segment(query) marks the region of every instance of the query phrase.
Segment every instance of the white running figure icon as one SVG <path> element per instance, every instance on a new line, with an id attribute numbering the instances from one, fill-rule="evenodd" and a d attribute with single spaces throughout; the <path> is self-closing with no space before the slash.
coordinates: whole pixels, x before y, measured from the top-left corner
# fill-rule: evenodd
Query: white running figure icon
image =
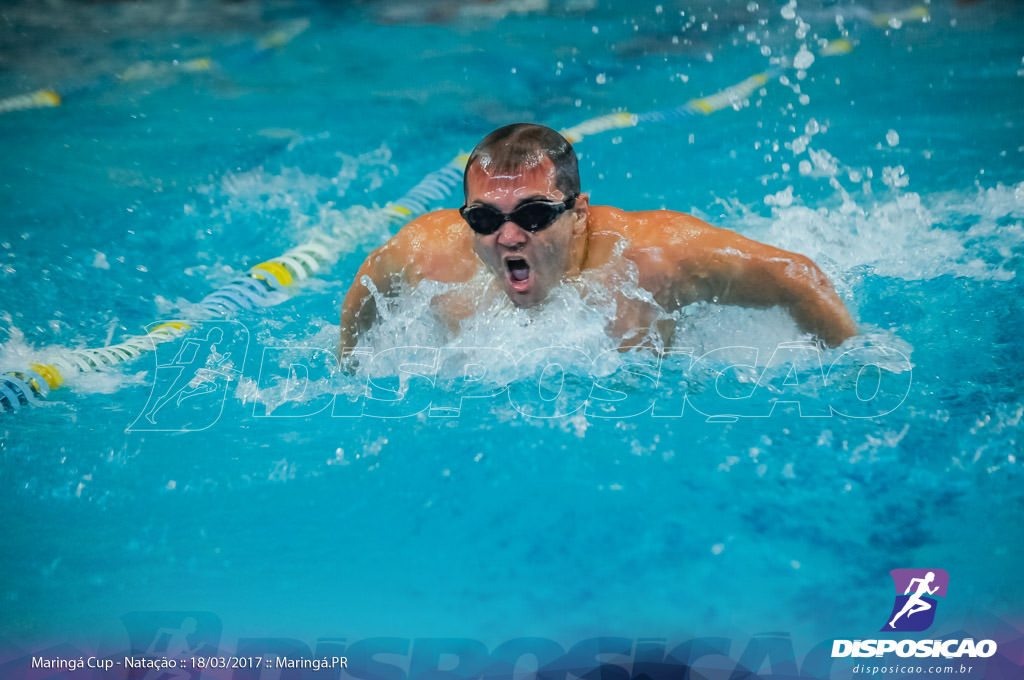
<path id="1" fill-rule="evenodd" d="M 929 587 L 935 578 L 934 572 L 928 571 L 924 578 L 917 578 L 911 579 L 904 593 L 906 596 L 917 584 L 917 590 L 908 599 L 901 610 L 897 613 L 889 623 L 889 627 L 893 629 L 896 621 L 905 614 L 909 618 L 912 614 L 928 610 L 932 608 L 932 604 L 920 598 L 926 594 L 930 595 L 935 593 L 940 589 L 937 584 L 934 589 Z"/>

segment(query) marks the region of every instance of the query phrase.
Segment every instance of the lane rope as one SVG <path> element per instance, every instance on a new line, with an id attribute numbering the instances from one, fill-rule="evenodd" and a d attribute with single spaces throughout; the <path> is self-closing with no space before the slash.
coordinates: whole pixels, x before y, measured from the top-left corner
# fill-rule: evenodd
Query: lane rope
<path id="1" fill-rule="evenodd" d="M 358 247 L 366 236 L 379 231 L 380 226 L 386 225 L 390 232 L 428 211 L 439 202 L 445 200 L 461 185 L 468 154 L 460 153 L 444 166 L 426 176 L 403 196 L 379 209 L 375 217 L 360 228 L 351 227 L 340 235 L 319 234 L 279 256 L 257 264 L 208 295 L 199 303 L 200 315 L 196 320 L 215 319 L 274 305 L 290 298 L 301 282 L 314 277 L 325 267 L 333 264 L 341 255 Z M 147 334 L 131 336 L 117 344 L 104 347 L 63 351 L 47 361 L 32 362 L 27 369 L 0 374 L 0 412 L 17 410 L 36 403 L 76 374 L 109 368 L 134 359 L 164 343 L 188 334 L 194 326 L 184 321 L 173 321 L 153 327 Z M 639 114 L 620 112 L 595 117 L 560 132 L 575 145 L 588 136 L 649 122 L 658 123 L 695 115 L 707 115 L 746 100 L 754 91 L 768 82 L 768 74 L 760 73 L 706 97 L 691 100 L 679 107 Z"/>
<path id="2" fill-rule="evenodd" d="M 429 211 L 433 205 L 449 197 L 461 183 L 468 154 L 460 153 L 443 167 L 427 175 L 401 198 L 378 209 L 376 217 L 360 227 L 350 226 L 339 235 L 317 234 L 308 241 L 276 257 L 256 265 L 205 297 L 200 304 L 201 317 L 213 319 L 275 305 L 290 298 L 299 285 L 362 244 L 363 238 L 377 232 L 382 224 L 394 229 Z M 76 373 L 105 369 L 136 358 L 162 344 L 188 334 L 194 326 L 184 321 L 172 321 L 154 326 L 146 334 L 130 336 L 120 343 L 104 347 L 61 351 L 47 362 L 32 362 L 25 370 L 0 373 L 0 413 L 17 411 L 26 406 L 37 404 Z M 776 67 L 765 72 L 755 74 L 714 94 L 690 100 L 680 106 L 637 114 L 624 111 L 597 116 L 560 131 L 573 145 L 592 135 L 642 124 L 668 122 L 692 116 L 708 115 L 729 107 L 738 107 L 783 70 Z M 264 37 L 257 45 L 256 54 L 284 45 L 309 27 L 308 20 L 299 20 Z M 50 90 L 20 96 L 29 109 L 33 104 L 56 106 L 61 102 L 59 96 Z M 827 44 L 821 51 L 823 56 L 846 54 L 854 48 L 848 40 L 842 39 Z M 928 15 L 915 6 L 898 18 L 920 19 Z M 0 100 L 0 114 L 9 104 L 18 97 Z M 195 69 L 209 66 L 196 59 Z M 886 23 L 895 15 L 885 15 Z"/>
<path id="3" fill-rule="evenodd" d="M 285 47 L 311 26 L 308 17 L 290 21 L 259 38 L 253 45 L 242 48 L 230 48 L 217 57 L 207 56 L 180 61 L 160 62 L 144 61 L 136 63 L 111 76 L 104 76 L 89 84 L 79 84 L 67 83 L 53 89 L 42 89 L 29 93 L 0 98 L 0 114 L 27 110 L 61 106 L 69 96 L 76 96 L 85 92 L 106 88 L 118 83 L 150 79 L 176 72 L 192 73 L 210 71 L 220 63 L 232 63 L 256 60 L 274 50 Z"/>

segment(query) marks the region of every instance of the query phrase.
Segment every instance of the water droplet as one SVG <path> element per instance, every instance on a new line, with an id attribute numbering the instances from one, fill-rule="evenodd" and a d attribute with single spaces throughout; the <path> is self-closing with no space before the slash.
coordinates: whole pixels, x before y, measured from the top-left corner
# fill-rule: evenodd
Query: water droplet
<path id="1" fill-rule="evenodd" d="M 807 49 L 806 44 L 802 44 L 800 49 L 797 55 L 794 57 L 793 66 L 798 69 L 804 70 L 810 67 L 814 63 L 815 59 L 814 55 Z"/>

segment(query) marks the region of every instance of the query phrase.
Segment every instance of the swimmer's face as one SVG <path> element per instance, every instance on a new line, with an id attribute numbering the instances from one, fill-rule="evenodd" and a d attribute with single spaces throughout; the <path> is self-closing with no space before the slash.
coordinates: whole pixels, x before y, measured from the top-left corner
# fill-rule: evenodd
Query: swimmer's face
<path id="1" fill-rule="evenodd" d="M 575 273 L 574 255 L 580 257 L 583 252 L 576 246 L 585 235 L 588 200 L 584 193 L 576 199 L 574 208 L 565 212 L 547 228 L 532 233 L 511 221 L 505 222 L 495 233 L 484 235 L 473 232 L 474 251 L 497 278 L 503 289 L 517 306 L 528 307 L 541 302 L 564 277 Z M 506 214 L 512 213 L 518 206 L 531 201 L 561 202 L 567 198 L 556 186 L 556 169 L 546 156 L 540 163 L 509 173 L 486 169 L 477 162 L 469 168 L 466 179 L 466 206 L 488 205 Z"/>

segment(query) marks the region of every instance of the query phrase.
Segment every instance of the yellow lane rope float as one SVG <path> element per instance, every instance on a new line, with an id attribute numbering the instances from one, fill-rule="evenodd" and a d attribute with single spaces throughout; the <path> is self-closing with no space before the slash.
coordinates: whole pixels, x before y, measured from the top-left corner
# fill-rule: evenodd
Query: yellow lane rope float
<path id="1" fill-rule="evenodd" d="M 117 78 L 122 81 L 132 81 L 152 78 L 176 71 L 191 72 L 210 71 L 214 63 L 209 57 L 204 57 L 181 62 L 177 61 L 169 62 L 139 62 L 129 67 L 117 74 Z"/>
<path id="2" fill-rule="evenodd" d="M 4 113 L 32 109 L 61 106 L 61 97 L 54 90 L 43 89 L 28 94 L 18 95 L 0 99 L 0 113 Z"/>
<path id="3" fill-rule="evenodd" d="M 871 20 L 874 25 L 879 28 L 888 27 L 898 27 L 907 22 L 912 21 L 922 21 L 930 17 L 929 9 L 925 6 L 921 5 L 916 5 L 904 10 L 888 13 L 878 13 L 871 16 Z"/>

